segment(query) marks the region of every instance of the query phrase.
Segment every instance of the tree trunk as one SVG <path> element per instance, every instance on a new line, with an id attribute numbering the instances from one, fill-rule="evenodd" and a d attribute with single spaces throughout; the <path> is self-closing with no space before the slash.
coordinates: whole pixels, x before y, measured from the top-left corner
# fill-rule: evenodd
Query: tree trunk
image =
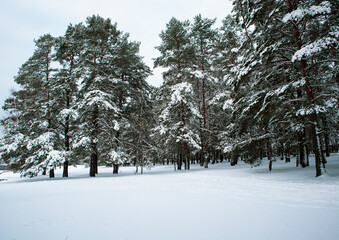
<path id="1" fill-rule="evenodd" d="M 316 177 L 318 177 L 322 175 L 323 174 L 322 169 L 321 163 L 322 163 L 320 151 L 319 146 L 320 145 L 319 142 L 317 134 L 317 129 L 315 124 L 317 124 L 314 121 L 312 125 L 311 123 L 311 135 L 313 146 L 313 151 L 315 155 L 315 161 L 316 173 Z M 315 118 L 314 114 L 312 114 L 313 117 L 311 118 Z"/>
<path id="2" fill-rule="evenodd" d="M 304 168 L 306 167 L 305 152 L 305 148 L 304 141 L 305 143 L 304 133 L 300 132 L 298 134 L 298 139 L 299 155 L 299 162 L 303 169 Z"/>
<path id="3" fill-rule="evenodd" d="M 63 177 L 68 177 L 68 170 L 69 162 L 67 161 L 65 161 L 63 165 Z"/>
<path id="4" fill-rule="evenodd" d="M 204 159 L 204 168 L 208 168 L 208 163 L 209 161 L 208 154 L 205 153 L 204 156 L 205 154 Z"/>
<path id="5" fill-rule="evenodd" d="M 330 153 L 329 144 L 330 140 L 329 129 L 328 125 L 327 120 L 326 118 L 321 119 L 323 120 L 323 128 L 324 132 L 323 134 L 325 149 L 326 157 L 330 157 Z"/>
<path id="6" fill-rule="evenodd" d="M 202 154 L 203 152 L 203 157 L 205 160 L 204 164 L 204 168 L 208 168 L 208 161 L 207 154 L 208 148 L 207 135 L 206 122 L 207 124 L 206 116 L 206 112 L 205 95 L 205 77 L 203 77 L 202 82 L 202 102 L 203 122 L 203 149 Z M 204 73 L 204 65 L 202 65 L 202 70 Z"/>
<path id="7" fill-rule="evenodd" d="M 267 157 L 269 161 L 269 171 L 272 171 L 272 166 L 273 162 L 272 157 L 272 150 L 270 140 L 270 138 L 268 138 L 267 141 Z"/>
<path id="8" fill-rule="evenodd" d="M 220 150 L 220 163 L 222 163 L 224 159 L 223 154 Z"/>
<path id="9" fill-rule="evenodd" d="M 183 154 L 179 153 L 177 159 L 178 157 L 177 163 L 178 161 L 178 165 L 177 170 L 181 170 L 182 164 L 182 155 Z"/>
<path id="10" fill-rule="evenodd" d="M 324 133 L 325 148 L 326 157 L 330 157 L 329 142 L 329 135 L 328 133 Z"/>
<path id="11" fill-rule="evenodd" d="M 93 152 L 91 155 L 90 166 L 90 177 L 95 177 L 96 173 L 95 168 L 96 168 L 95 163 L 97 158 L 97 154 Z"/>
<path id="12" fill-rule="evenodd" d="M 96 139 L 98 132 L 99 131 L 97 121 L 98 113 L 98 109 L 99 108 L 95 107 L 92 117 L 92 122 L 94 130 L 92 133 L 91 148 L 92 153 L 91 154 L 90 171 L 90 175 L 91 177 L 95 177 L 95 173 L 96 175 L 98 172 L 98 158 L 96 142 L 93 140 Z"/>
<path id="13" fill-rule="evenodd" d="M 285 162 L 287 163 L 291 161 L 290 158 L 290 154 L 289 149 L 286 149 L 285 152 Z"/>
<path id="14" fill-rule="evenodd" d="M 272 164 L 273 164 L 272 160 L 269 160 L 269 171 L 272 171 Z"/>
<path id="15" fill-rule="evenodd" d="M 233 166 L 235 166 L 238 162 L 238 156 L 236 154 L 232 153 L 230 165 Z"/>
<path id="16" fill-rule="evenodd" d="M 187 156 L 185 156 L 185 170 L 190 170 L 190 164 L 189 157 Z"/>
<path id="17" fill-rule="evenodd" d="M 49 172 L 49 178 L 54 178 L 55 176 L 54 169 L 51 169 Z"/>
<path id="18" fill-rule="evenodd" d="M 118 174 L 119 166 L 119 164 L 113 164 L 113 174 Z"/>
<path id="19" fill-rule="evenodd" d="M 143 113 L 144 97 L 142 83 L 140 84 L 141 90 L 141 103 L 139 115 L 139 134 L 137 148 L 137 160 L 136 169 L 136 174 L 138 171 L 138 164 L 140 161 L 141 165 L 141 174 L 143 174 L 144 157 L 143 156 Z M 138 160 L 139 157 L 140 160 Z"/>
<path id="20" fill-rule="evenodd" d="M 310 132 L 311 140 L 313 145 L 313 149 L 315 156 L 316 177 L 321 176 L 323 173 L 321 163 L 322 163 L 321 154 L 321 149 L 319 136 L 318 129 L 318 122 L 316 112 L 315 114 L 315 110 L 310 116 Z M 314 99 L 314 98 L 310 81 L 307 75 L 306 71 L 307 63 L 305 59 L 300 59 L 301 74 L 304 79 L 306 83 L 305 85 L 306 89 L 307 101 L 311 105 Z M 297 22 L 293 20 L 292 22 L 292 26 L 294 34 L 294 37 L 296 41 L 297 45 L 297 50 L 300 50 L 302 47 L 301 36 L 302 30 L 300 34 L 300 32 L 298 28 L 298 24 Z M 288 7 L 289 5 L 290 12 L 294 11 L 296 7 L 292 5 L 291 1 L 287 1 Z M 323 162 L 323 168 L 325 168 L 325 164 Z"/>

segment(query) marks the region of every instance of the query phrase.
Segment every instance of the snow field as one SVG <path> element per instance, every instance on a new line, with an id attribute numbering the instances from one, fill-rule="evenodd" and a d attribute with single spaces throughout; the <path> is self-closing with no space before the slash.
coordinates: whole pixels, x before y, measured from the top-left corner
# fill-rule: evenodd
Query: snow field
<path id="1" fill-rule="evenodd" d="M 173 166 L 157 166 L 150 170 L 145 170 L 145 175 L 134 175 L 135 167 L 122 167 L 118 175 L 112 175 L 112 168 L 101 167 L 96 178 L 88 178 L 88 168 L 81 166 L 70 169 L 70 179 L 61 178 L 62 170 L 57 170 L 55 179 L 49 179 L 45 176 L 29 179 L 20 179 L 18 174 L 4 171 L 0 178 L 8 180 L 0 182 L 0 204 L 1 208 L 0 229 L 0 239 L 4 240 L 75 239 L 154 240 L 182 240 L 192 239 L 196 240 L 255 239 L 303 239 L 308 240 L 317 239 L 336 240 L 339 234 L 339 163 L 339 155 L 328 158 L 327 175 L 316 179 L 314 167 L 304 169 L 296 168 L 294 162 L 286 164 L 280 160 L 274 163 L 272 172 L 268 172 L 266 162 L 262 167 L 253 168 L 243 163 L 231 168 L 227 162 L 209 165 L 209 169 L 204 169 L 197 165 L 193 165 L 190 171 L 173 171 Z"/>

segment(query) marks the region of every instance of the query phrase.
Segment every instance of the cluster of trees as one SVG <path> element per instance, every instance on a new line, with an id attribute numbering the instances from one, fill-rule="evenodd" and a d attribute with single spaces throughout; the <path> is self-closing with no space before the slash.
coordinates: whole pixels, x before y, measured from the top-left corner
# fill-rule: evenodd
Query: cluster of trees
<path id="1" fill-rule="evenodd" d="M 35 176 L 39 173 L 49 172 L 50 177 L 54 177 L 54 169 L 63 165 L 63 176 L 68 177 L 68 165 L 83 162 L 89 163 L 90 168 L 90 176 L 95 176 L 98 170 L 98 164 L 114 165 L 114 173 L 118 173 L 118 167 L 125 162 L 128 156 L 133 156 L 132 161 L 139 165 L 145 166 L 147 160 L 143 156 L 143 151 L 151 151 L 153 147 L 149 141 L 145 144 L 144 132 L 153 121 L 149 118 L 150 98 L 152 89 L 145 80 L 151 73 L 150 68 L 145 65 L 138 54 L 140 43 L 129 41 L 128 35 L 117 29 L 117 25 L 99 16 L 88 17 L 85 24 L 69 25 L 64 36 L 56 38 L 48 34 L 41 37 L 35 41 L 36 49 L 31 58 L 22 65 L 15 79 L 16 83 L 20 85 L 21 89 L 12 93 L 11 97 L 6 100 L 3 108 L 9 112 L 9 116 L 2 121 L 5 135 L 3 139 L 2 157 L 11 163 L 12 168 L 21 172 L 23 176 Z"/>
<path id="2" fill-rule="evenodd" d="M 204 19 L 199 15 L 195 17 L 193 23 L 178 20 L 174 18 L 167 24 L 167 29 L 161 33 L 162 44 L 157 48 L 162 55 L 155 60 L 155 66 L 161 66 L 168 69 L 164 74 L 164 83 L 157 92 L 155 110 L 159 117 L 156 131 L 160 137 L 159 147 L 167 157 L 176 157 L 179 164 L 183 161 L 187 170 L 190 160 L 197 160 L 206 167 L 210 161 L 214 162 L 225 157 L 235 166 L 239 158 L 253 165 L 260 164 L 264 156 L 268 159 L 270 171 L 275 158 L 284 158 L 289 162 L 291 153 L 297 156 L 296 164 L 305 167 L 309 164 L 309 153 L 314 152 L 317 177 L 324 173 L 326 158 L 338 145 L 338 41 L 339 37 L 338 12 L 338 1 L 255 0 L 257 1 L 237 0 L 232 3 L 234 15 L 226 17 L 220 30 L 213 28 L 214 19 Z"/>
<path id="3" fill-rule="evenodd" d="M 268 159 L 270 171 L 275 159 L 280 158 L 289 161 L 291 153 L 297 156 L 296 166 L 308 167 L 309 152 L 314 152 L 317 177 L 324 173 L 326 158 L 333 151 L 338 151 L 338 48 L 339 34 L 338 15 L 339 3 L 334 0 L 325 1 L 313 0 L 234 0 L 233 14 L 225 17 L 221 28 L 214 27 L 215 19 L 207 19 L 198 14 L 191 22 L 172 18 L 160 34 L 161 44 L 156 47 L 161 55 L 154 60 L 154 66 L 165 68 L 162 85 L 158 88 L 151 88 L 145 80 L 151 73 L 138 54 L 139 44 L 128 40 L 128 35 L 121 32 L 109 21 L 96 16 L 88 18 L 86 23 L 68 27 L 65 36 L 56 39 L 46 34 L 36 41 L 37 48 L 33 55 L 21 68 L 15 80 L 22 88 L 7 99 L 4 108 L 10 115 L 2 122 L 5 129 L 5 136 L 2 141 L 2 158 L 12 161 L 12 167 L 31 177 L 48 169 L 51 177 L 55 168 L 63 165 L 66 177 L 68 164 L 86 163 L 90 165 L 90 175 L 95 176 L 98 164 L 113 165 L 116 174 L 120 165 L 129 162 L 141 167 L 154 163 L 174 162 L 178 169 L 189 169 L 191 163 L 199 163 L 207 169 L 208 164 L 228 159 L 233 166 L 240 159 L 254 165 L 260 164 L 264 156 Z"/>

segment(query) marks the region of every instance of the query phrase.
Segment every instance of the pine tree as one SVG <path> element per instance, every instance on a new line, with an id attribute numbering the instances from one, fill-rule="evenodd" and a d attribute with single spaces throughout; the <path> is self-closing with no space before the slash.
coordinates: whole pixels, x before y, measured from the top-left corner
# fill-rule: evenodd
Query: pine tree
<path id="1" fill-rule="evenodd" d="M 316 102 L 314 86 L 318 79 L 325 79 L 311 72 L 315 58 L 315 54 L 307 58 L 298 54 L 310 53 L 307 48 L 317 49 L 315 53 L 320 53 L 323 49 L 327 50 L 333 45 L 334 39 L 327 30 L 325 37 L 328 41 L 320 46 L 314 46 L 319 41 L 324 41 L 323 35 L 311 31 L 311 26 L 327 20 L 330 10 L 327 1 L 319 4 L 301 1 L 288 1 L 284 2 L 274 1 L 259 1 L 250 4 L 246 1 L 236 1 L 237 19 L 242 22 L 247 41 L 242 46 L 253 51 L 248 55 L 244 55 L 244 63 L 238 75 L 236 108 L 240 125 L 240 134 L 247 133 L 249 137 L 241 142 L 240 146 L 250 147 L 249 155 L 254 159 L 258 158 L 251 149 L 260 145 L 264 155 L 271 156 L 270 146 L 266 148 L 264 142 L 269 142 L 272 146 L 272 140 L 278 141 L 280 145 L 292 146 L 296 140 L 300 161 L 303 166 L 307 165 L 305 158 L 305 132 L 312 143 L 311 148 L 315 154 L 316 162 L 316 176 L 321 175 L 321 157 L 325 163 L 321 148 L 321 137 L 317 129 L 319 126 L 318 115 L 320 107 Z M 250 25 L 255 26 L 254 31 L 249 30 Z M 240 94 L 246 92 L 246 88 L 251 94 Z M 249 122 L 252 130 L 247 127 Z M 257 136 L 252 135 L 253 130 Z M 309 45 L 305 44 L 305 40 Z"/>
<path id="2" fill-rule="evenodd" d="M 196 104 L 194 90 L 192 84 L 192 77 L 191 72 L 192 66 L 191 62 L 194 55 L 194 49 L 190 43 L 189 32 L 189 21 L 182 22 L 174 18 L 166 25 L 167 29 L 160 34 L 162 41 L 161 45 L 157 47 L 161 54 L 155 61 L 155 67 L 159 66 L 169 69 L 163 75 L 164 79 L 164 83 L 160 88 L 158 93 L 159 113 L 159 125 L 156 129 L 160 135 L 166 135 L 168 139 L 163 139 L 163 145 L 171 149 L 171 152 L 177 156 L 178 168 L 181 169 L 181 164 L 185 162 L 185 169 L 189 169 L 189 160 L 191 152 L 199 151 L 201 149 L 200 145 L 201 139 L 194 129 L 198 129 L 198 124 L 197 119 L 201 118 L 198 107 Z"/>
<path id="3" fill-rule="evenodd" d="M 79 59 L 81 42 L 79 41 L 83 27 L 81 23 L 75 26 L 69 25 L 67 30 L 64 36 L 58 39 L 56 53 L 56 59 L 62 67 L 58 71 L 55 77 L 55 80 L 53 84 L 53 102 L 58 111 L 57 118 L 58 119 L 60 135 L 63 135 L 64 147 L 67 157 L 63 164 L 63 177 L 68 177 L 68 173 L 69 159 L 71 159 L 72 139 L 73 134 L 76 129 L 76 125 L 75 121 L 78 115 L 76 108 L 77 80 L 78 82 L 80 74 L 78 71 Z"/>
<path id="4" fill-rule="evenodd" d="M 223 19 L 223 24 L 218 33 L 217 40 L 214 47 L 215 57 L 213 60 L 213 75 L 216 80 L 216 86 L 214 90 L 214 96 L 211 101 L 211 106 L 213 110 L 213 118 L 218 120 L 214 122 L 216 126 L 216 132 L 218 135 L 217 143 L 220 147 L 221 154 L 226 154 L 227 158 L 232 160 L 230 165 L 234 165 L 237 163 L 238 153 L 236 153 L 237 127 L 235 116 L 233 115 L 234 109 L 234 96 L 235 98 L 234 90 L 237 70 L 239 62 L 238 58 L 240 45 L 242 41 L 241 36 L 241 30 L 233 16 L 229 15 Z M 221 155 L 221 156 L 223 160 L 223 155 Z"/>
<path id="5" fill-rule="evenodd" d="M 81 37 L 82 43 L 81 48 L 79 68 L 82 73 L 78 109 L 80 116 L 80 124 L 76 136 L 76 147 L 84 147 L 90 151 L 90 176 L 94 177 L 98 170 L 98 166 L 99 156 L 113 156 L 110 152 L 114 147 L 113 141 L 108 141 L 105 139 L 114 139 L 114 127 L 117 126 L 117 120 L 121 110 L 115 100 L 116 76 L 114 65 L 110 65 L 116 56 L 116 50 L 121 32 L 117 29 L 116 24 L 112 24 L 110 19 L 104 19 L 99 16 L 93 16 L 87 18 L 86 24 L 83 29 Z"/>
<path id="6" fill-rule="evenodd" d="M 142 131 L 142 127 L 138 126 L 139 122 L 134 120 L 142 118 L 146 113 L 142 110 L 142 106 L 147 100 L 147 92 L 149 88 L 146 79 L 151 73 L 150 69 L 143 63 L 142 58 L 138 55 L 139 51 L 140 43 L 127 40 L 130 35 L 126 34 L 119 40 L 117 51 L 117 55 L 113 63 L 117 71 L 116 89 L 118 106 L 121 111 L 119 118 L 121 128 L 115 133 L 117 145 L 125 154 L 125 155 L 138 160 L 138 152 L 144 144 L 135 142 L 139 137 Z M 124 162 L 116 162 L 116 167 Z M 135 133 L 139 136 L 134 136 Z"/>
<path id="7" fill-rule="evenodd" d="M 215 53 L 214 50 L 217 37 L 217 32 L 212 27 L 216 19 L 203 19 L 201 15 L 197 15 L 194 19 L 194 22 L 191 27 L 192 43 L 195 50 L 195 57 L 193 58 L 192 67 L 195 71 L 196 87 L 196 91 L 198 95 L 198 105 L 202 116 L 201 131 L 202 149 L 201 153 L 205 168 L 208 168 L 208 163 L 211 153 L 211 147 L 208 145 L 211 144 L 212 138 L 211 134 L 213 129 L 208 129 L 208 122 L 211 126 L 211 119 L 208 119 L 208 101 L 213 94 L 215 84 L 212 78 L 212 62 L 215 57 Z"/>
<path id="8" fill-rule="evenodd" d="M 7 99 L 4 108 L 11 111 L 11 115 L 4 121 L 5 127 L 12 136 L 5 138 L 9 141 L 3 149 L 5 151 L 5 155 L 10 156 L 14 159 L 13 165 L 16 170 L 21 172 L 21 176 L 35 176 L 40 172 L 44 173 L 49 170 L 50 177 L 54 177 L 54 169 L 62 163 L 65 157 L 65 153 L 60 147 L 60 141 L 58 133 L 56 130 L 55 113 L 55 107 L 51 98 L 52 86 L 54 80 L 53 73 L 55 71 L 51 66 L 53 50 L 55 44 L 55 40 L 51 35 L 47 34 L 35 41 L 36 49 L 33 55 L 20 69 L 15 79 L 16 83 L 22 87 L 22 89 L 13 93 L 13 97 Z"/>

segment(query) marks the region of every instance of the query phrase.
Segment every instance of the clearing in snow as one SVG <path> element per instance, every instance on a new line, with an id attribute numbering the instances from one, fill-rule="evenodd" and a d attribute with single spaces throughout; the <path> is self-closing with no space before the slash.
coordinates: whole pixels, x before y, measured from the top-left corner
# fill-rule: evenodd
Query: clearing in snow
<path id="1" fill-rule="evenodd" d="M 208 170 L 194 164 L 189 171 L 173 171 L 173 166 L 157 166 L 150 170 L 146 170 L 144 175 L 134 175 L 135 167 L 121 167 L 118 175 L 112 175 L 112 169 L 101 167 L 96 178 L 88 178 L 88 169 L 83 166 L 73 167 L 69 170 L 69 178 L 62 178 L 62 170 L 56 170 L 56 179 L 49 179 L 43 175 L 32 179 L 22 178 L 11 172 L 3 172 L 0 177 L 7 180 L 0 182 L 0 204 L 1 208 L 0 229 L 0 239 L 5 240 L 80 240 L 94 239 L 135 240 L 209 240 L 242 239 L 263 240 L 267 239 L 284 240 L 288 239 L 309 240 L 316 239 L 337 240 L 339 235 L 339 154 L 328 158 L 327 174 L 318 178 L 314 177 L 314 167 L 304 168 L 295 168 L 295 163 L 286 163 L 279 161 L 274 163 L 272 172 L 268 172 L 267 166 L 252 168 L 248 165 L 241 163 L 231 168 L 227 162 L 210 165 Z"/>

